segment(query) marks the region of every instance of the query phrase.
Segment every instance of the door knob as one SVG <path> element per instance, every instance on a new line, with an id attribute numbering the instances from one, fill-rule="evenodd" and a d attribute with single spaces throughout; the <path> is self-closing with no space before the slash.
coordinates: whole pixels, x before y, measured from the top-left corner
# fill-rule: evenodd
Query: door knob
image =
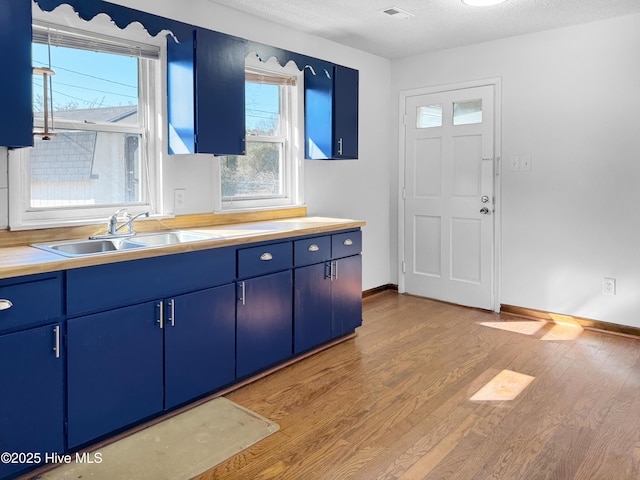
<path id="1" fill-rule="evenodd" d="M 481 202 L 484 203 L 488 203 L 489 201 L 489 197 L 485 195 L 481 197 Z"/>
<path id="2" fill-rule="evenodd" d="M 486 207 L 484 207 L 480 209 L 480 213 L 485 215 L 489 214 L 489 209 Z"/>

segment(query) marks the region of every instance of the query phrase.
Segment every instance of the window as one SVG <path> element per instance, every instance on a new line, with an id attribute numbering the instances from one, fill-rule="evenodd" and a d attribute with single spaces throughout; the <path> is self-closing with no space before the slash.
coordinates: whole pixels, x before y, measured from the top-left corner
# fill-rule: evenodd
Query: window
<path id="1" fill-rule="evenodd" d="M 252 67 L 246 70 L 245 92 L 246 155 L 221 157 L 220 166 L 221 200 L 221 209 L 242 209 L 290 205 L 299 203 L 300 195 L 298 178 L 300 174 L 297 146 L 301 144 L 296 139 L 297 119 L 301 117 L 298 112 L 299 83 L 296 79 L 300 72 L 285 73 L 282 68 L 277 67 L 273 70 Z"/>
<path id="2" fill-rule="evenodd" d="M 32 51 L 33 67 L 52 67 L 53 75 L 33 75 L 34 147 L 15 152 L 10 160 L 10 168 L 19 178 L 11 183 L 20 187 L 11 193 L 13 201 L 10 210 L 10 228 L 27 228 L 44 224 L 58 225 L 107 216 L 118 208 L 126 206 L 132 211 L 154 210 L 156 190 L 153 179 L 156 166 L 150 164 L 154 142 L 147 142 L 154 128 L 155 91 L 159 48 L 71 29 L 34 24 Z"/>
<path id="3" fill-rule="evenodd" d="M 425 128 L 441 127 L 443 124 L 443 104 L 433 104 L 435 105 L 421 106 L 417 106 L 417 123 L 416 128 L 420 129 Z"/>

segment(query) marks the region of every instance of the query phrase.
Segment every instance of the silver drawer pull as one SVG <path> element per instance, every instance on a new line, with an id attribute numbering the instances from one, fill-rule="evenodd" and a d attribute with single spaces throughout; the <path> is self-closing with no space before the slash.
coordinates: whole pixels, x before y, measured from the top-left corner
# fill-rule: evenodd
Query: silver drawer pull
<path id="1" fill-rule="evenodd" d="M 308 249 L 309 252 L 315 252 L 319 251 L 319 247 L 315 244 L 313 244 L 309 246 Z"/>
<path id="2" fill-rule="evenodd" d="M 269 261 L 273 259 L 272 254 L 268 253 L 264 253 L 260 256 L 260 260 L 263 261 Z"/>
<path id="3" fill-rule="evenodd" d="M 348 246 L 349 246 L 353 245 L 353 241 L 350 239 L 346 239 L 343 243 L 343 245 Z"/>
<path id="4" fill-rule="evenodd" d="M 0 311 L 10 309 L 13 305 L 11 301 L 7 299 L 0 299 Z"/>

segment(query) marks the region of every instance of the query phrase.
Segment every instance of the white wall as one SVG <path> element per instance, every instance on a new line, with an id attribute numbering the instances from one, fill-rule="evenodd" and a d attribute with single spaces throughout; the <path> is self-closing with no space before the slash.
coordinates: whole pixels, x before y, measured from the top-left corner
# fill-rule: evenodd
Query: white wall
<path id="1" fill-rule="evenodd" d="M 640 14 L 582 25 L 392 61 L 392 98 L 397 99 L 401 90 L 502 76 L 502 200 L 501 204 L 502 236 L 501 303 L 640 327 L 640 97 L 640 66 L 637 49 L 640 44 Z M 509 158 L 525 155 L 533 157 L 533 172 L 510 171 Z M 617 278 L 617 296 L 602 296 L 603 277 Z M 392 216 L 397 210 L 397 159 L 393 167 L 391 198 Z M 395 99 L 392 107 L 395 150 L 397 143 L 398 105 Z M 392 243 L 392 272 L 397 272 L 397 244 Z M 397 229 L 397 214 L 392 220 L 391 229 Z"/>
<path id="2" fill-rule="evenodd" d="M 8 212 L 9 208 L 8 201 L 8 159 L 6 147 L 0 147 L 0 229 L 6 229 L 8 225 Z"/>
<path id="3" fill-rule="evenodd" d="M 359 161 L 305 161 L 305 199 L 310 215 L 332 216 L 365 220 L 363 254 L 363 290 L 387 284 L 390 276 L 389 178 L 391 124 L 389 119 L 390 103 L 390 61 L 316 37 L 308 35 L 202 0 L 186 2 L 147 0 L 119 0 L 111 2 L 204 27 L 327 60 L 339 64 L 358 69 L 360 73 L 360 106 Z M 213 212 L 213 190 L 216 186 L 213 166 L 216 161 L 212 156 L 187 156 L 163 158 L 163 176 L 164 202 L 171 207 L 173 202 L 173 190 L 177 187 L 186 189 L 186 206 L 180 214 Z M 0 211 L 5 213 L 2 197 L 2 184 L 0 184 Z M 0 150 L 0 158 L 7 158 Z"/>

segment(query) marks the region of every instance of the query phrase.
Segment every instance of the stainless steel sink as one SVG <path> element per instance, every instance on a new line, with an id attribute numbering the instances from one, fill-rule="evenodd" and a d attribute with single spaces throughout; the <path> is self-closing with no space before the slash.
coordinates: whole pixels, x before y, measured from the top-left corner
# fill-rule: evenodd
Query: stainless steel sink
<path id="1" fill-rule="evenodd" d="M 34 247 L 71 257 L 101 254 L 129 249 L 142 248 L 144 245 L 129 241 L 129 239 L 117 239 L 84 240 L 68 241 L 57 242 L 49 244 L 35 244 Z"/>
<path id="2" fill-rule="evenodd" d="M 147 234 L 139 234 L 131 237 L 130 241 L 145 246 L 154 246 L 171 245 L 184 243 L 203 240 L 208 240 L 214 238 L 222 238 L 222 237 L 184 231 L 172 231 L 168 232 L 164 232 Z"/>
<path id="3" fill-rule="evenodd" d="M 105 254 L 132 249 L 140 249 L 172 245 L 204 240 L 208 240 L 222 237 L 218 236 L 182 231 L 171 231 L 145 234 L 139 234 L 129 237 L 119 238 L 97 239 L 63 241 L 43 244 L 33 244 L 32 246 L 37 248 L 69 257 L 76 257 Z"/>

